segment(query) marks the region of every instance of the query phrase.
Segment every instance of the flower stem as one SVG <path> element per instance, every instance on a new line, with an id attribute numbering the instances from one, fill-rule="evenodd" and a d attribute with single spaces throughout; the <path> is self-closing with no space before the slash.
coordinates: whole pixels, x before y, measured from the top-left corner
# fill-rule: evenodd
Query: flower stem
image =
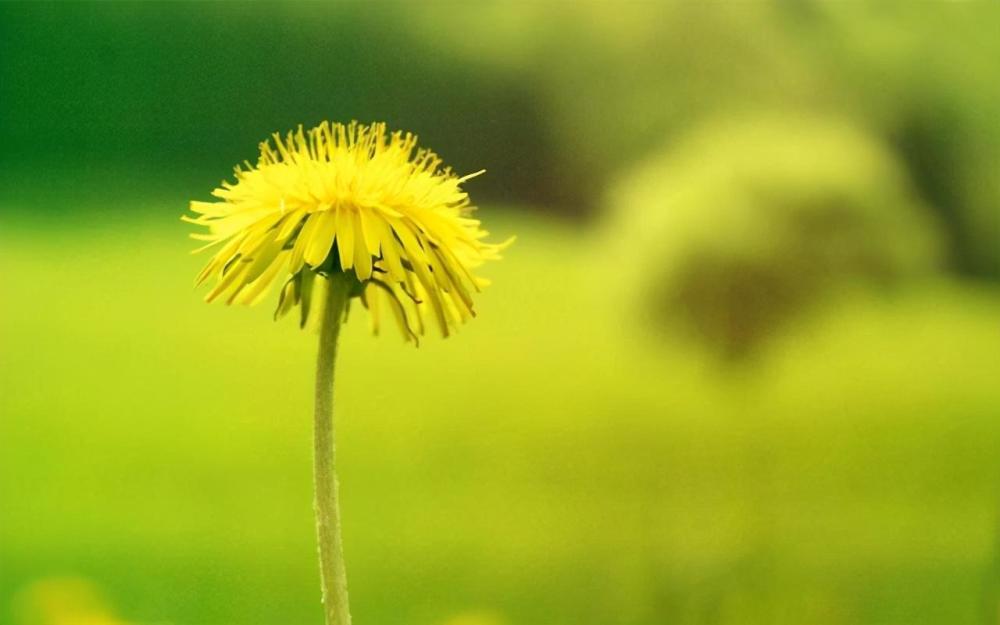
<path id="1" fill-rule="evenodd" d="M 335 440 L 333 414 L 333 394 L 335 363 L 338 338 L 348 295 L 349 283 L 334 274 L 328 281 L 321 324 L 315 383 L 314 438 L 314 458 L 315 508 L 323 602 L 326 625 L 350 625 L 351 621 L 349 610 L 338 498 L 339 487 L 335 472 Z"/>

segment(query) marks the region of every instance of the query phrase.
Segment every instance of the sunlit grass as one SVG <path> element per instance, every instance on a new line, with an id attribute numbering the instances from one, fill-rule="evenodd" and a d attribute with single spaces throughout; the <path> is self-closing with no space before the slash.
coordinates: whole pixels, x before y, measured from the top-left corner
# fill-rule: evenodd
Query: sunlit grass
<path id="1" fill-rule="evenodd" d="M 358 623 L 441 624 L 470 614 L 512 624 L 703 623 L 977 623 L 985 603 L 993 551 L 1000 434 L 1000 331 L 1000 295 L 968 286 L 928 285 L 891 299 L 842 298 L 824 315 L 802 325 L 748 370 L 720 368 L 688 347 L 646 338 L 639 328 L 621 326 L 620 301 L 607 301 L 592 273 L 592 237 L 559 224 L 490 214 L 498 239 L 516 231 L 520 242 L 488 274 L 497 282 L 481 298 L 480 317 L 454 341 L 429 337 L 417 353 L 393 335 L 371 340 L 362 314 L 349 320 L 338 377 L 340 465 L 353 610 Z M 227 310 L 202 304 L 190 281 L 200 265 L 171 206 L 160 221 L 118 218 L 110 229 L 78 223 L 62 228 L 22 222 L 0 232 L 0 623 L 15 592 L 38 578 L 79 575 L 101 585 L 129 621 L 211 625 L 312 623 L 320 620 L 311 516 L 309 385 L 315 338 L 285 322 L 269 325 L 265 308 Z"/>

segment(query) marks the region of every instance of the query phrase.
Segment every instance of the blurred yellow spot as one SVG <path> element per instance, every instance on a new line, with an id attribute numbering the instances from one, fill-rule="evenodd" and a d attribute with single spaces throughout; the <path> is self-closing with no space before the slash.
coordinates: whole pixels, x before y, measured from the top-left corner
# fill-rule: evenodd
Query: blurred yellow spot
<path id="1" fill-rule="evenodd" d="M 96 585 L 84 579 L 76 578 L 50 578 L 37 581 L 26 588 L 15 598 L 15 623 L 22 625 L 126 625 L 125 621 L 117 618 Z"/>
<path id="2" fill-rule="evenodd" d="M 483 611 L 478 611 L 474 612 L 465 612 L 457 614 L 445 620 L 441 625 L 507 625 L 508 621 L 498 614 L 493 612 Z"/>

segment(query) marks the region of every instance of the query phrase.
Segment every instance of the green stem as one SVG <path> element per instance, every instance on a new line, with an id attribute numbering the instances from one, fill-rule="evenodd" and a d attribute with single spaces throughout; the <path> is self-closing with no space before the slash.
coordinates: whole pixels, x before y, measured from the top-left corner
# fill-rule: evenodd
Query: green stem
<path id="1" fill-rule="evenodd" d="M 333 414 L 333 394 L 335 363 L 339 333 L 349 291 L 349 283 L 335 275 L 329 279 L 322 318 L 315 380 L 314 455 L 315 509 L 324 613 L 327 625 L 351 625 L 349 608 L 338 499 L 339 486 L 335 473 L 335 440 Z"/>

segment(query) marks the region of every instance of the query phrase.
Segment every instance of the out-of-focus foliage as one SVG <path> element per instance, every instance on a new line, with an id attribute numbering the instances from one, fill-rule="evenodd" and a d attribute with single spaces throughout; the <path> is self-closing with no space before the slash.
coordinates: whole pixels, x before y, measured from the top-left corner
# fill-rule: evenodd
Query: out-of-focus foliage
<path id="1" fill-rule="evenodd" d="M 577 213 L 596 210 L 608 179 L 707 114 L 773 105 L 816 104 L 836 95 L 835 87 L 827 78 L 812 71 L 783 28 L 784 9 L 764 3 L 726 4 L 652 2 L 627 8 L 609 2 L 581 2 L 569 10 L 562 3 L 521 3 L 514 12 L 507 3 L 470 4 L 442 14 L 425 6 L 419 21 L 427 41 L 466 62 L 477 63 L 495 75 L 513 75 L 527 81 L 549 127 L 548 139 L 553 143 L 548 180 L 556 199 Z"/>
<path id="2" fill-rule="evenodd" d="M 834 75 L 846 96 L 845 109 L 881 129 L 890 139 L 928 205 L 939 215 L 947 236 L 951 266 L 960 273 L 982 277 L 1000 277 L 1000 104 L 1000 82 L 997 78 L 1000 55 L 1000 2 L 941 3 L 894 2 L 890 3 L 815 3 L 803 21 L 800 36 L 810 42 L 816 71 Z"/>
<path id="3" fill-rule="evenodd" d="M 257 143 L 274 132 L 330 121 L 386 121 L 392 128 L 411 130 L 463 174 L 485 168 L 492 173 L 477 183 L 485 195 L 515 194 L 542 199 L 547 143 L 526 85 L 514 75 L 480 73 L 468 60 L 440 55 L 422 43 L 407 19 L 407 4 L 293 3 L 0 3 L 0 143 L 0 183 L 39 177 L 40 167 L 50 173 L 36 190 L 89 188 L 94 178 L 129 186 L 139 179 L 169 176 L 191 188 L 210 188 L 244 159 L 254 157 Z M 66 212 L 72 207 L 59 203 L 49 210 Z"/>
<path id="4" fill-rule="evenodd" d="M 761 266 L 760 250 L 754 263 L 718 263 L 721 257 L 740 258 L 770 235 L 764 222 L 706 235 L 717 255 L 687 257 L 687 283 L 656 305 L 692 322 L 698 334 L 726 353 L 741 353 L 780 327 L 830 286 L 829 273 L 848 281 L 852 275 L 900 274 L 910 258 L 939 258 L 942 266 L 964 275 L 1000 277 L 1000 115 L 1000 81 L 994 80 L 1000 51 L 996 30 L 1000 11 L 983 3 L 954 6 L 889 2 L 876 6 L 803 2 L 794 4 L 651 3 L 631 11 L 610 3 L 584 3 L 571 11 L 547 2 L 508 12 L 504 3 L 468 6 L 443 15 L 426 7 L 416 20 L 429 44 L 496 75 L 526 78 L 550 125 L 549 196 L 578 213 L 592 213 L 612 181 L 690 135 L 692 126 L 717 143 L 689 156 L 694 168 L 697 160 L 733 162 L 756 158 L 746 141 L 727 140 L 728 121 L 760 111 L 807 110 L 817 125 L 854 126 L 873 136 L 844 146 L 826 174 L 841 180 L 816 196 L 851 189 L 849 202 L 866 213 L 871 223 L 842 227 L 868 231 L 865 256 L 881 258 L 864 271 L 817 248 L 817 236 L 838 240 L 858 235 L 821 230 L 830 224 L 817 223 L 770 245 L 766 266 Z M 664 179 L 645 184 L 646 204 L 659 192 L 662 209 L 680 213 L 662 220 L 689 221 L 689 215 L 706 213 L 704 204 L 686 205 Z M 757 138 L 759 158 L 767 155 L 771 140 L 776 151 L 794 148 L 787 143 L 803 128 L 781 128 L 784 120 L 771 118 Z M 843 170 L 852 149 L 878 153 L 879 169 L 862 178 Z M 895 238 L 871 239 L 897 219 L 921 224 L 915 237 L 891 227 Z M 748 222 L 787 210 L 786 205 L 765 206 L 772 198 L 759 197 Z M 666 235 L 649 247 L 662 250 L 679 241 Z M 678 268 L 662 265 L 643 273 L 669 274 Z M 708 184 L 707 195 L 717 186 L 700 177 L 685 184 Z M 929 252 L 928 238 L 940 243 L 940 254 Z M 614 230 L 605 232 L 606 240 L 618 240 Z M 684 245 L 682 254 L 694 253 L 695 245 Z M 790 173 L 774 172 L 773 183 Z"/>
<path id="5" fill-rule="evenodd" d="M 597 206 L 609 181 L 664 143 L 684 135 L 691 125 L 749 110 L 794 107 L 853 121 L 891 139 L 890 146 L 912 178 L 925 205 L 942 218 L 951 268 L 966 274 L 1000 277 L 1000 136 L 1000 82 L 996 79 L 999 44 L 1000 4 L 979 1 L 960 5 L 937 3 L 719 3 L 661 2 L 623 8 L 613 3 L 581 3 L 570 10 L 558 3 L 534 3 L 511 11 L 506 3 L 474 4 L 443 13 L 427 8 L 415 9 L 428 44 L 500 77 L 515 76 L 531 85 L 530 91 L 549 124 L 548 196 L 577 212 L 589 212 Z"/>
<path id="6" fill-rule="evenodd" d="M 632 307 L 659 320 L 678 318 L 699 337 L 727 356 L 742 356 L 822 296 L 837 287 L 868 281 L 888 285 L 913 274 L 925 273 L 938 264 L 939 246 L 934 227 L 890 151 L 849 123 L 788 113 L 713 121 L 642 165 L 613 188 L 608 197 L 615 215 L 606 232 L 620 245 L 611 267 L 630 283 Z"/>
<path id="7" fill-rule="evenodd" d="M 164 172 L 193 177 L 192 188 L 211 185 L 268 133 L 326 119 L 382 120 L 413 130 L 463 172 L 485 167 L 489 174 L 476 182 L 484 199 L 532 203 L 549 211 L 585 216 L 599 209 L 608 183 L 651 152 L 708 119 L 749 110 L 793 107 L 853 120 L 888 138 L 929 208 L 943 217 L 952 267 L 968 275 L 1000 276 L 1000 179 L 995 172 L 1000 153 L 1000 82 L 996 78 L 998 3 L 707 3 L 513 2 L 460 3 L 418 3 L 382 5 L 272 4 L 0 4 L 0 141 L 0 174 L 16 180 L 32 162 L 110 177 L 100 167 L 128 167 L 131 178 Z M 61 185 L 64 174 L 46 183 Z"/>

